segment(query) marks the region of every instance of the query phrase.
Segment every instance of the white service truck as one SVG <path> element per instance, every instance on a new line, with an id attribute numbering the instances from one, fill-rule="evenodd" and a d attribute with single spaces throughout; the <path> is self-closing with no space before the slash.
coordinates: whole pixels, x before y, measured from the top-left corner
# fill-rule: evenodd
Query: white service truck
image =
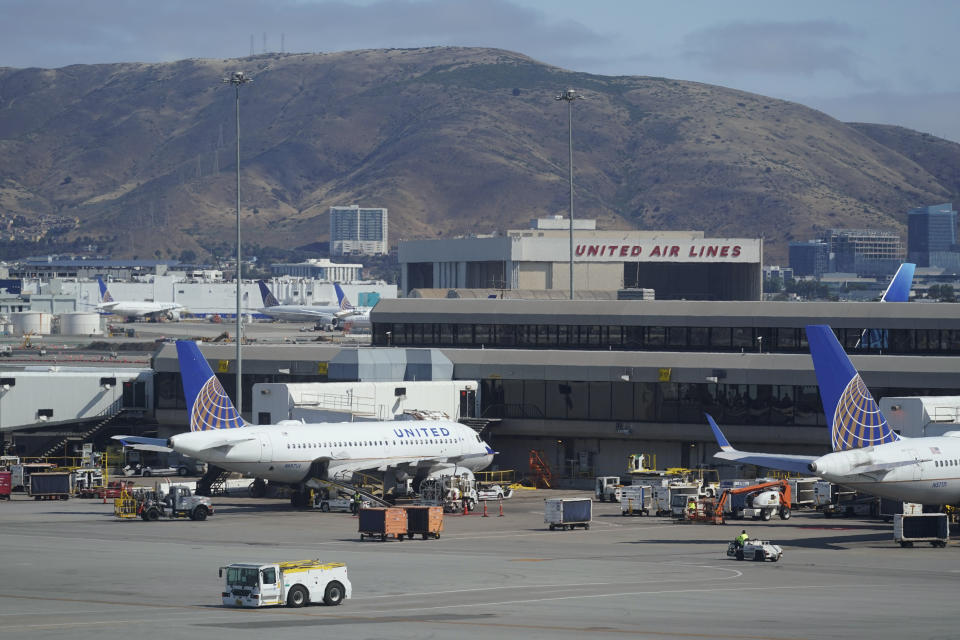
<path id="1" fill-rule="evenodd" d="M 224 580 L 222 600 L 224 606 L 251 608 L 276 605 L 286 605 L 294 608 L 321 601 L 330 606 L 340 605 L 343 600 L 352 596 L 352 586 L 348 578 L 346 564 L 337 562 L 325 563 L 318 560 L 305 560 L 262 564 L 254 563 L 236 563 L 220 568 L 219 574 Z"/>

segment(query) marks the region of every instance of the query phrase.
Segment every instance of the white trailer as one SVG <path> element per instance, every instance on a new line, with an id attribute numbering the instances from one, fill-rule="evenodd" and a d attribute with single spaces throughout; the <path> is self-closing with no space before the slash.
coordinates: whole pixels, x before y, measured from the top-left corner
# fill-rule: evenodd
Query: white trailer
<path id="1" fill-rule="evenodd" d="M 328 605 L 339 605 L 343 600 L 352 597 L 352 586 L 348 578 L 346 564 L 337 562 L 325 563 L 316 560 L 306 560 L 262 564 L 256 563 L 236 563 L 220 568 L 219 575 L 223 578 L 222 601 L 224 606 L 251 608 L 285 604 L 291 607 L 301 607 L 308 604 L 321 601 Z"/>

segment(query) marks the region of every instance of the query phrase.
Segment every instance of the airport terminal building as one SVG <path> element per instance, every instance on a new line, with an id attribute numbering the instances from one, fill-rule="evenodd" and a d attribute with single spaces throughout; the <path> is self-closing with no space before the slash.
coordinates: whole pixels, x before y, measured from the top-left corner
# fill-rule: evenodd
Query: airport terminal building
<path id="1" fill-rule="evenodd" d="M 575 226 L 574 251 L 574 291 L 616 291 L 626 288 L 654 289 L 657 299 L 720 300 L 760 300 L 762 293 L 762 238 L 706 238 L 701 231 L 620 231 L 580 229 Z M 446 239 L 403 241 L 399 243 L 398 256 L 401 268 L 400 296 L 405 296 L 415 289 L 481 289 L 570 290 L 570 248 L 569 229 L 543 228 L 507 232 L 501 236 L 482 236 Z"/>
<path id="2" fill-rule="evenodd" d="M 827 452 L 829 440 L 804 331 L 806 324 L 831 324 L 875 396 L 960 395 L 960 320 L 950 304 L 657 301 L 608 301 L 600 307 L 592 301 L 398 299 L 381 301 L 373 312 L 373 348 L 314 345 L 248 346 L 244 352 L 244 412 L 250 417 L 254 382 L 476 379 L 480 389 L 474 424 L 499 453 L 495 465 L 525 471 L 531 449 L 541 451 L 557 474 L 582 477 L 622 473 L 628 453 L 655 454 L 658 467 L 708 465 L 717 447 L 703 415 L 713 414 L 737 448 L 811 454 Z M 161 349 L 154 360 L 158 420 L 181 431 L 186 417 L 173 345 Z M 233 346 L 205 345 L 202 350 L 232 396 L 235 366 Z"/>

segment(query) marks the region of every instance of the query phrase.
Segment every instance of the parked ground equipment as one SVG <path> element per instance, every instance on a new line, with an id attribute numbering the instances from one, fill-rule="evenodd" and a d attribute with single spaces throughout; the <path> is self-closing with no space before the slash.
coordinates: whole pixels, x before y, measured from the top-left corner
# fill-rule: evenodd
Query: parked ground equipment
<path id="1" fill-rule="evenodd" d="M 734 557 L 738 560 L 750 559 L 761 562 L 768 559 L 773 562 L 777 562 L 782 556 L 783 552 L 781 547 L 768 541 L 760 540 L 749 540 L 740 548 L 735 542 L 731 541 L 728 545 L 726 553 L 727 557 Z"/>
<path id="2" fill-rule="evenodd" d="M 630 485 L 622 488 L 620 498 L 621 511 L 623 516 L 632 516 L 636 515 L 645 516 L 649 515 L 652 504 L 652 490 L 650 486 L 644 485 Z"/>
<path id="3" fill-rule="evenodd" d="M 611 502 L 619 502 L 620 498 L 620 494 L 622 487 L 620 476 L 603 476 L 595 478 L 595 495 L 596 499 L 602 502 L 610 501 Z"/>
<path id="4" fill-rule="evenodd" d="M 182 519 L 189 518 L 196 521 L 202 521 L 215 512 L 209 497 L 193 495 L 189 488 L 176 486 L 171 486 L 165 496 L 156 491 L 144 492 L 142 501 L 138 506 L 138 511 L 142 519 L 146 521 L 156 521 L 162 518 L 167 519 Z"/>
<path id="5" fill-rule="evenodd" d="M 443 528 L 443 511 L 442 507 L 436 506 L 408 506 L 404 508 L 407 518 L 407 536 L 412 539 L 416 535 L 421 535 L 423 539 L 434 538 L 439 538 Z"/>
<path id="6" fill-rule="evenodd" d="M 419 487 L 422 500 L 427 503 L 443 507 L 444 511 L 448 513 L 462 513 L 465 506 L 468 511 L 472 511 L 478 503 L 479 498 L 474 480 L 466 475 L 462 476 L 445 475 L 425 478 Z"/>
<path id="7" fill-rule="evenodd" d="M 219 576 L 225 580 L 221 595 L 223 606 L 251 608 L 276 605 L 298 607 L 321 601 L 330 606 L 338 605 L 352 596 L 352 586 L 347 575 L 347 566 L 343 563 L 324 563 L 317 560 L 306 560 L 265 564 L 249 563 L 235 563 L 219 569 Z"/>
<path id="8" fill-rule="evenodd" d="M 12 480 L 12 473 L 8 471 L 0 471 L 0 499 L 11 500 Z"/>
<path id="9" fill-rule="evenodd" d="M 32 473 L 45 472 L 51 471 L 56 468 L 56 465 L 51 463 L 16 463 L 9 466 L 9 470 L 12 472 L 12 491 L 21 491 L 26 492 L 29 484 L 29 477 Z"/>
<path id="10" fill-rule="evenodd" d="M 378 538 L 383 541 L 392 536 L 401 541 L 407 533 L 407 516 L 403 508 L 395 507 L 361 509 L 359 513 L 359 529 L 360 539 L 364 541 L 367 537 Z"/>
<path id="11" fill-rule="evenodd" d="M 787 480 L 783 479 L 724 490 L 712 511 L 713 515 L 706 520 L 720 524 L 724 523 L 727 514 L 736 519 L 751 517 L 756 520 L 770 520 L 774 512 L 778 513 L 781 519 L 785 520 L 791 517 L 792 496 L 791 485 Z M 736 498 L 742 496 L 742 501 Z"/>
<path id="12" fill-rule="evenodd" d="M 944 548 L 949 540 L 949 528 L 948 515 L 944 513 L 919 513 L 914 515 L 906 514 L 895 514 L 893 519 L 894 525 L 894 541 L 898 543 L 903 547 L 912 547 L 914 542 L 930 542 L 931 546 Z"/>
<path id="13" fill-rule="evenodd" d="M 55 472 L 37 472 L 30 474 L 28 481 L 28 494 L 36 500 L 52 499 L 57 500 L 67 500 L 73 492 L 72 474 L 68 471 L 59 471 Z"/>
<path id="14" fill-rule="evenodd" d="M 565 530 L 580 527 L 589 530 L 592 519 L 592 500 L 588 498 L 551 498 L 545 500 L 545 521 L 549 526 L 549 530 L 561 529 Z"/>

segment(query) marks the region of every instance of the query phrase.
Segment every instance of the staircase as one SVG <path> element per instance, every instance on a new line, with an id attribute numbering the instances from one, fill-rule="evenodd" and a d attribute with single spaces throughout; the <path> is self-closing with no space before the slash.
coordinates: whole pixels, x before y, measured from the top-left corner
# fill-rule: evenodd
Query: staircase
<path id="1" fill-rule="evenodd" d="M 553 477 L 551 469 L 542 456 L 542 452 L 537 450 L 531 450 L 529 457 L 529 466 L 531 475 L 535 486 L 539 488 L 551 488 Z"/>
<path id="2" fill-rule="evenodd" d="M 115 409 L 115 411 L 107 415 L 97 423 L 83 432 L 78 433 L 75 435 L 65 437 L 46 449 L 40 456 L 44 458 L 51 457 L 60 450 L 65 448 L 68 443 L 72 440 L 76 440 L 85 441 L 93 437 L 123 413 L 123 409 Z M 63 454 L 66 455 L 66 450 Z"/>
<path id="3" fill-rule="evenodd" d="M 207 471 L 197 482 L 195 491 L 196 495 L 204 496 L 223 495 L 225 492 L 225 481 L 229 475 L 229 471 L 208 463 Z"/>

